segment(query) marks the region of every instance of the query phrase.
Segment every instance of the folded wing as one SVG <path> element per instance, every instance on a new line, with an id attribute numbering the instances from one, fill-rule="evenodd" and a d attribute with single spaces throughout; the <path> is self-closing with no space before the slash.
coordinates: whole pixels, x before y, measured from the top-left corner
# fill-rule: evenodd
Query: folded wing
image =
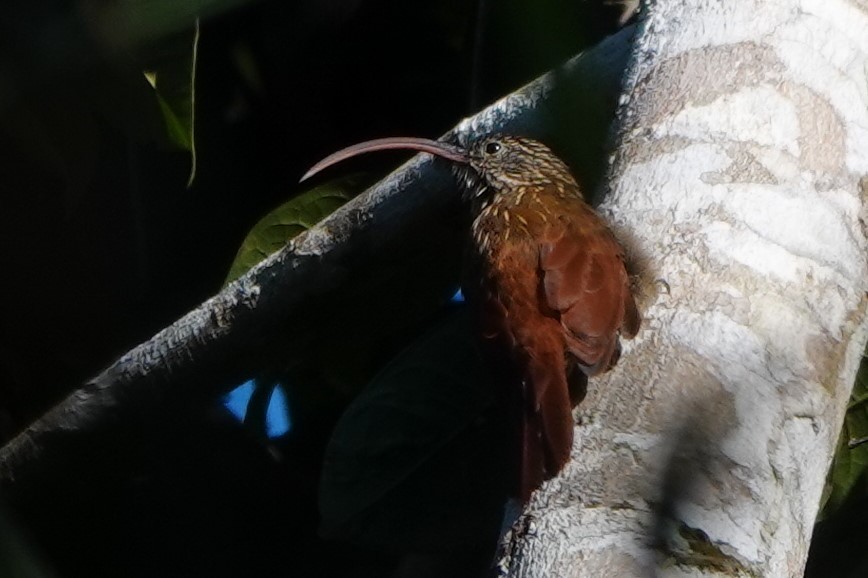
<path id="1" fill-rule="evenodd" d="M 560 226 L 549 227 L 540 244 L 540 267 L 545 305 L 557 313 L 563 328 L 566 347 L 584 374 L 592 376 L 611 368 L 617 361 L 620 351 L 619 336 L 632 337 L 638 331 L 640 319 L 630 287 L 630 282 L 625 268 L 622 250 L 612 234 L 598 217 L 580 223 L 561 221 Z"/>

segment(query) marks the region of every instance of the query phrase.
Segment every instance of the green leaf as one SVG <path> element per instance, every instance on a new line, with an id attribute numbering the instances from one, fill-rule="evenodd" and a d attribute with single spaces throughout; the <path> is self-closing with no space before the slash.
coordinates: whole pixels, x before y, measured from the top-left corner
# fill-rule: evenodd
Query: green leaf
<path id="1" fill-rule="evenodd" d="M 230 12 L 252 2 L 252 0 L 196 0 L 181 2 L 174 0 L 102 0 L 98 2 L 86 3 L 84 12 L 90 28 L 95 31 L 106 43 L 123 51 L 138 50 L 144 45 L 155 42 L 189 28 L 192 23 L 199 18 L 209 18 Z"/>
<path id="2" fill-rule="evenodd" d="M 164 120 L 168 138 L 173 145 L 191 153 L 191 166 L 187 186 L 191 185 L 195 177 L 196 167 L 195 124 L 195 84 L 197 53 L 199 38 L 199 22 L 197 18 L 192 29 L 177 35 L 163 43 L 157 56 L 147 66 L 145 77 L 153 88 Z"/>
<path id="3" fill-rule="evenodd" d="M 392 549 L 430 548 L 474 541 L 497 531 L 506 495 L 508 451 L 505 411 L 499 411 L 498 396 L 479 354 L 471 318 L 463 308 L 395 358 L 351 404 L 338 423 L 326 450 L 320 488 L 321 532 L 324 536 Z"/>
<path id="4" fill-rule="evenodd" d="M 251 229 L 238 251 L 229 271 L 225 284 L 235 280 L 271 254 L 281 249 L 290 239 L 312 227 L 347 201 L 360 191 L 365 181 L 361 175 L 357 174 L 337 179 L 316 187 L 297 196 L 272 211 L 263 218 Z"/>
<path id="5" fill-rule="evenodd" d="M 851 396 L 835 456 L 827 479 L 820 519 L 825 519 L 835 512 L 848 500 L 858 494 L 862 496 L 868 495 L 868 356 L 863 356 Z"/>

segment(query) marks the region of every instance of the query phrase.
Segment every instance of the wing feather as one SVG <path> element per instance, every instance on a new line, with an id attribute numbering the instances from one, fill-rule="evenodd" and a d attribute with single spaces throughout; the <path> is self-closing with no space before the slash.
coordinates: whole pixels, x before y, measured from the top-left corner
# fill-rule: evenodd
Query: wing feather
<path id="1" fill-rule="evenodd" d="M 631 337 L 638 331 L 640 319 L 632 294 L 620 246 L 599 218 L 594 215 L 584 225 L 561 219 L 548 228 L 540 243 L 540 265 L 546 305 L 558 312 L 564 332 L 567 349 L 578 359 L 579 365 L 587 375 L 594 375 L 610 368 L 617 360 L 620 351 L 619 334 Z"/>

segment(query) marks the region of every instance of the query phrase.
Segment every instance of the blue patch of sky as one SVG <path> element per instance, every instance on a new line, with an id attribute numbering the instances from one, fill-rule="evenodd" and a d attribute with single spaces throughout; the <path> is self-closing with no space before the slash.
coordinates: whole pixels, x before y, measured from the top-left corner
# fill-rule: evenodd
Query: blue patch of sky
<path id="1" fill-rule="evenodd" d="M 266 413 L 266 432 L 269 438 L 278 437 L 288 432 L 291 426 L 288 403 L 283 388 L 279 387 L 273 387 Z M 225 396 L 224 405 L 239 421 L 243 421 L 247 413 L 248 405 L 254 389 L 254 382 L 250 380 L 240 385 Z"/>

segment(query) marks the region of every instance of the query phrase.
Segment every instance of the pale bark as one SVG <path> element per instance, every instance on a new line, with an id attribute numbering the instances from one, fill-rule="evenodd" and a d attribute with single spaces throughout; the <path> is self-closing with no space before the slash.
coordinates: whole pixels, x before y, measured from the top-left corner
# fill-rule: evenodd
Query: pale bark
<path id="1" fill-rule="evenodd" d="M 868 330 L 868 9 L 864 1 L 755 0 L 691 2 L 659 0 L 643 16 L 625 89 L 605 211 L 637 261 L 644 298 L 644 326 L 635 342 L 627 344 L 617 369 L 595 381 L 579 410 L 572 460 L 562 475 L 542 488 L 507 539 L 504 573 L 514 577 L 741 576 L 801 576 L 824 481 Z"/>

